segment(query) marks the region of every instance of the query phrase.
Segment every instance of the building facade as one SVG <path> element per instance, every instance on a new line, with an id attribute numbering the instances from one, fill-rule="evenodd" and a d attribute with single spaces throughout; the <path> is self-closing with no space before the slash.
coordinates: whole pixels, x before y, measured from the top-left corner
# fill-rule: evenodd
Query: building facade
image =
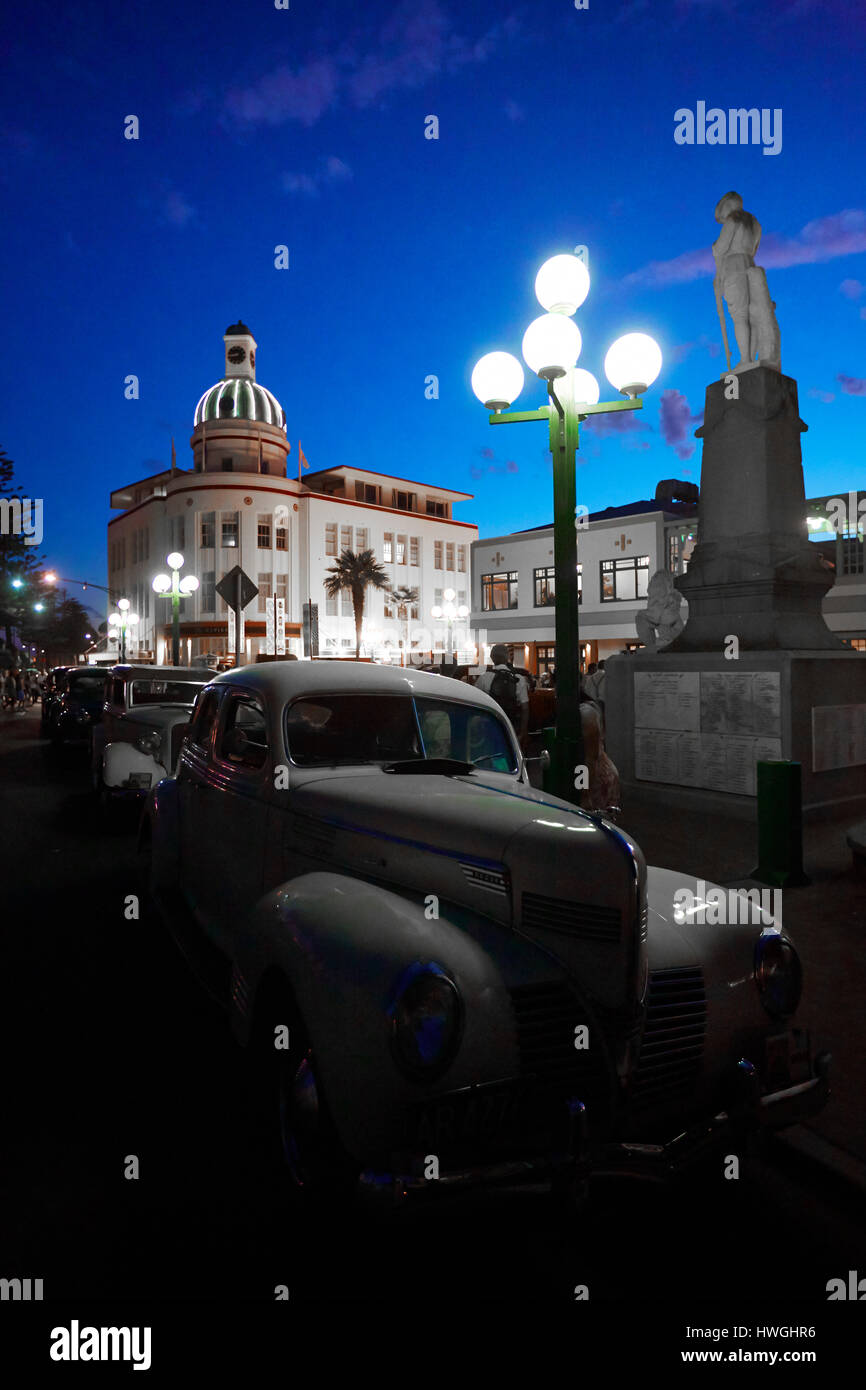
<path id="1" fill-rule="evenodd" d="M 215 586 L 238 563 L 259 590 L 245 612 L 244 657 L 251 662 L 266 649 L 266 598 L 285 598 L 287 651 L 302 656 L 303 603 L 318 605 L 318 654 L 336 656 L 354 654 L 355 630 L 351 596 L 325 597 L 325 573 L 342 551 L 372 549 L 394 588 L 415 589 L 416 599 L 398 608 L 388 591 L 367 590 L 363 650 L 378 659 L 421 662 L 446 650 L 448 625 L 433 620 L 430 610 L 453 588 L 455 605 L 470 603 L 471 546 L 477 537 L 477 526 L 452 516 L 454 505 L 472 500 L 469 494 L 343 464 L 290 476 L 285 414 L 277 398 L 256 380 L 256 342 L 248 327 L 240 322 L 226 329 L 224 376 L 201 396 L 194 414 L 191 470 L 174 467 L 113 491 L 110 506 L 120 513 L 108 525 L 108 584 L 114 595 L 128 597 L 140 623 L 126 638 L 129 656 L 163 664 L 171 659 L 171 603 L 151 590 L 154 576 L 166 570 L 166 556 L 179 551 L 186 561 L 180 575 L 193 574 L 200 581 L 197 592 L 181 600 L 181 661 L 229 659 L 228 609 Z M 470 630 L 468 618 L 451 634 L 455 649 L 468 653 Z"/>

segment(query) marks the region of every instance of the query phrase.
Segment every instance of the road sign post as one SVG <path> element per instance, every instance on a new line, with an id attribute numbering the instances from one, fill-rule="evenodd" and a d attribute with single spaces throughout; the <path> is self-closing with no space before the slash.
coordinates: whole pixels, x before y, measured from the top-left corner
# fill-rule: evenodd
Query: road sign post
<path id="1" fill-rule="evenodd" d="M 216 586 L 216 590 L 233 612 L 235 622 L 229 626 L 229 640 L 231 645 L 232 627 L 234 628 L 235 666 L 240 667 L 244 641 L 243 611 L 258 593 L 258 588 L 240 566 L 236 565 Z"/>

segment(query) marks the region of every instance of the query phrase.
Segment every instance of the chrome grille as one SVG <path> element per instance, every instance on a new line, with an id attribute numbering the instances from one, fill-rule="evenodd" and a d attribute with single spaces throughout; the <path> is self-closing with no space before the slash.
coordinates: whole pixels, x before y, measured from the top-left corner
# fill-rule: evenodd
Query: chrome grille
<path id="1" fill-rule="evenodd" d="M 702 969 L 695 967 L 660 970 L 651 973 L 647 999 L 647 1010 L 633 1092 L 636 1099 L 668 1100 L 689 1094 L 700 1074 L 706 1028 L 707 1005 Z"/>
<path id="2" fill-rule="evenodd" d="M 522 925 L 527 929 L 537 928 L 577 936 L 587 940 L 614 942 L 619 940 L 621 932 L 621 914 L 617 908 L 577 902 L 538 894 L 524 892 L 522 896 Z"/>
<path id="3" fill-rule="evenodd" d="M 504 871 L 497 869 L 490 869 L 471 863 L 461 861 L 460 866 L 468 882 L 473 886 L 504 898 L 507 894 L 507 881 Z"/>
<path id="4" fill-rule="evenodd" d="M 174 726 L 171 731 L 170 752 L 170 771 L 175 771 L 182 744 L 189 728 L 189 722 L 185 722 Z"/>
<path id="5" fill-rule="evenodd" d="M 595 1036 L 596 1028 L 567 982 L 553 982 L 516 987 L 510 993 L 516 1022 L 522 1074 L 535 1077 L 540 1083 L 575 1095 L 585 1101 L 605 1097 L 609 1092 L 605 1050 L 601 1039 Z M 575 1048 L 575 1027 L 585 1023 L 589 1029 L 589 1047 L 580 1050 Z"/>

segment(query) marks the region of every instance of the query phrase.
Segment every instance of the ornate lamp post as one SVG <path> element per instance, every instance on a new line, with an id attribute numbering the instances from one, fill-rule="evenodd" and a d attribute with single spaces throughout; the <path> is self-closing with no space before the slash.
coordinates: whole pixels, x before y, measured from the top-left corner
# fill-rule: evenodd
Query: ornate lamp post
<path id="1" fill-rule="evenodd" d="M 171 597 L 172 605 L 172 666 L 179 667 L 180 631 L 179 615 L 181 597 L 194 593 L 199 588 L 199 580 L 191 574 L 180 580 L 179 573 L 185 562 L 183 555 L 178 552 L 172 552 L 165 558 L 172 575 L 160 574 L 152 580 L 152 587 L 156 594 Z"/>
<path id="2" fill-rule="evenodd" d="M 108 619 L 109 627 L 117 632 L 120 643 L 120 662 L 126 662 L 126 645 L 127 631 L 138 624 L 139 618 L 137 614 L 130 612 L 130 601 L 125 598 L 120 598 L 117 603 L 118 611 L 109 614 Z"/>
<path id="3" fill-rule="evenodd" d="M 444 620 L 447 624 L 447 650 L 449 661 L 449 665 L 453 665 L 453 624 L 458 619 L 465 620 L 470 611 L 466 605 L 455 606 L 456 593 L 453 588 L 449 588 L 444 591 L 443 597 L 444 601 L 443 605 L 436 605 L 431 608 L 431 616 L 437 621 Z"/>
<path id="4" fill-rule="evenodd" d="M 643 408 L 640 398 L 661 370 L 661 351 L 652 338 L 640 333 L 627 334 L 612 345 L 605 358 L 605 372 L 613 387 L 628 399 L 599 403 L 599 386 L 592 374 L 575 366 L 582 347 L 581 333 L 572 317 L 589 292 L 589 273 L 584 262 L 574 255 L 556 255 L 543 264 L 536 277 L 535 292 L 545 313 L 530 324 L 523 337 L 522 350 L 526 363 L 546 384 L 549 403 L 537 410 L 503 413 L 524 388 L 523 367 L 513 355 L 499 351 L 486 354 L 477 363 L 472 374 L 472 390 L 490 412 L 490 424 L 547 421 L 553 461 L 556 665 L 556 722 L 548 781 L 551 791 L 564 799 L 580 803 L 580 790 L 575 789 L 575 771 L 585 762 L 580 717 L 580 657 L 577 558 L 577 518 L 575 468 L 580 423 L 590 415 Z"/>

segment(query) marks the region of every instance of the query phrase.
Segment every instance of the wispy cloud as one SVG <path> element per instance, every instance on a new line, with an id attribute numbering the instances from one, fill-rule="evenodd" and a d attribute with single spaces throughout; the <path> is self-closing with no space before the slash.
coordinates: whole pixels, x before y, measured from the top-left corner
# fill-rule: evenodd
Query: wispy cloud
<path id="1" fill-rule="evenodd" d="M 787 238 L 770 234 L 762 239 L 758 255 L 759 263 L 769 269 L 821 262 L 866 251 L 866 212 L 862 209 L 850 209 L 807 223 L 795 236 Z M 625 283 L 665 286 L 692 281 L 714 273 L 714 265 L 711 250 L 707 248 L 687 251 L 667 261 L 654 261 L 624 277 Z"/>
<path id="2" fill-rule="evenodd" d="M 854 279 L 846 279 L 841 282 L 839 288 L 841 293 L 847 298 L 854 301 L 860 298 L 864 292 L 864 287 L 861 281 Z"/>
<path id="3" fill-rule="evenodd" d="M 678 457 L 682 460 L 690 459 L 695 451 L 695 445 L 690 436 L 690 431 L 695 419 L 687 398 L 684 394 L 674 389 L 667 389 L 662 394 L 660 402 L 660 427 L 664 442 L 673 447 Z"/>
<path id="4" fill-rule="evenodd" d="M 520 27 L 515 15 L 509 15 L 472 40 L 459 33 L 447 11 L 435 0 L 401 0 L 366 48 L 341 46 L 294 67 L 284 64 L 245 86 L 232 87 L 225 98 L 224 117 L 238 127 L 277 126 L 293 120 L 311 127 L 343 97 L 358 109 L 380 103 L 390 92 L 420 88 L 440 74 L 452 74 L 468 66 L 482 64 Z"/>
<path id="5" fill-rule="evenodd" d="M 162 214 L 165 220 L 175 226 L 184 227 L 195 215 L 194 209 L 181 193 L 176 190 L 169 190 L 162 199 Z"/>
<path id="6" fill-rule="evenodd" d="M 702 333 L 698 339 L 676 345 L 671 349 L 668 355 L 670 365 L 679 365 L 694 349 L 705 349 L 713 359 L 718 357 L 721 350 L 719 342 Z"/>
<path id="7" fill-rule="evenodd" d="M 866 378 L 857 378 L 851 377 L 841 374 L 837 374 L 837 380 L 840 385 L 842 391 L 846 394 L 854 396 L 866 396 Z"/>
<path id="8" fill-rule="evenodd" d="M 597 414 L 587 417 L 582 427 L 600 437 L 605 437 L 649 429 L 652 427 L 636 412 L 624 411 L 607 414 Z"/>
<path id="9" fill-rule="evenodd" d="M 816 388 L 810 388 L 807 395 L 811 398 L 816 399 L 824 403 L 832 403 L 835 399 L 835 393 Z"/>
<path id="10" fill-rule="evenodd" d="M 352 171 L 348 165 L 336 156 L 329 156 L 314 173 L 284 173 L 281 177 L 281 185 L 286 192 L 299 193 L 313 197 L 318 196 L 321 190 L 352 179 Z"/>

